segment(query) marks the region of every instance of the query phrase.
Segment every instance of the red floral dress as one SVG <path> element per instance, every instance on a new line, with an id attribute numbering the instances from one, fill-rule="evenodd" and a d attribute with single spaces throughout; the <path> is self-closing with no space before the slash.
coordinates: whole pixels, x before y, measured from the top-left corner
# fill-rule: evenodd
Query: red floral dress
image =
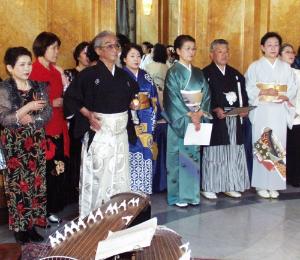
<path id="1" fill-rule="evenodd" d="M 46 143 L 45 138 L 45 132 L 43 128 L 37 128 L 32 124 L 13 128 L 4 127 L 1 132 L 1 142 L 6 151 L 7 169 L 3 172 L 5 180 L 5 189 L 7 198 L 9 215 L 9 229 L 16 231 L 25 231 L 31 228 L 35 224 L 43 226 L 46 224 L 46 189 L 45 180 L 46 168 L 45 147 Z M 32 99 L 32 93 L 21 93 L 24 103 Z"/>

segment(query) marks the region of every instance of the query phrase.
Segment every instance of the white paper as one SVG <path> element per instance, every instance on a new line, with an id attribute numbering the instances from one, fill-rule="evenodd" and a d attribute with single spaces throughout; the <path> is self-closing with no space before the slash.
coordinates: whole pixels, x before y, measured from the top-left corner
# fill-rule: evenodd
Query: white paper
<path id="1" fill-rule="evenodd" d="M 100 241 L 98 244 L 95 260 L 99 260 L 107 258 L 118 254 L 135 250 L 141 248 L 150 246 L 153 237 L 157 226 L 157 218 L 153 218 L 140 224 L 127 229 L 115 232 L 110 232 L 106 240 Z"/>
<path id="2" fill-rule="evenodd" d="M 210 123 L 201 123 L 201 126 L 199 131 L 196 131 L 193 123 L 189 123 L 185 134 L 184 141 L 184 145 L 209 145 L 210 143 L 211 134 L 212 130 L 212 124 Z"/>

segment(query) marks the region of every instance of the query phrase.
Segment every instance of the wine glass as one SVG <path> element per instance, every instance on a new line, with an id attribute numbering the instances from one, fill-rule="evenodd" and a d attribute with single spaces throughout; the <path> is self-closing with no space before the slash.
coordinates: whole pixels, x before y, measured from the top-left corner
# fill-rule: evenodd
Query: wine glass
<path id="1" fill-rule="evenodd" d="M 35 101 L 40 100 L 45 100 L 45 96 L 43 92 L 39 89 L 35 90 L 33 94 L 33 98 Z M 43 120 L 43 119 L 40 114 L 41 113 L 37 112 L 38 114 L 36 118 L 34 119 L 37 120 L 41 120 L 39 121 Z M 40 111 L 44 110 L 42 109 L 44 108 L 40 109 Z"/>

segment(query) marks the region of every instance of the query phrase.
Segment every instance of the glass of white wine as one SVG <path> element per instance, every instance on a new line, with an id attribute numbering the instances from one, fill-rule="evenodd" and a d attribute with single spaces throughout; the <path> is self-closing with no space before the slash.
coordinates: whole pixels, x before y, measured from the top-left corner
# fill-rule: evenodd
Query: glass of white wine
<path id="1" fill-rule="evenodd" d="M 43 92 L 39 89 L 36 89 L 33 94 L 33 98 L 35 101 L 40 100 L 45 100 L 45 96 Z M 35 120 L 39 120 L 39 121 L 43 120 L 43 119 L 40 114 L 40 112 L 44 109 L 42 108 L 38 113 L 37 111 L 38 115 L 35 119 Z"/>

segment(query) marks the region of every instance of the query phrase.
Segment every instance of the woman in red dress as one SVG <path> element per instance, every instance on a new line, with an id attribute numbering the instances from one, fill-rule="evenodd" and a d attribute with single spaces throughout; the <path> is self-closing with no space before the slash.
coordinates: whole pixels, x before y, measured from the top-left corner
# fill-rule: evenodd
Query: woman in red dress
<path id="1" fill-rule="evenodd" d="M 64 205 L 64 186 L 63 188 L 66 166 L 65 168 L 66 159 L 69 155 L 69 141 L 67 123 L 64 118 L 63 111 L 63 86 L 61 73 L 56 69 L 55 64 L 57 60 L 59 49 L 61 43 L 59 38 L 54 34 L 50 32 L 42 32 L 35 38 L 33 45 L 33 51 L 36 58 L 31 72 L 30 79 L 48 83 L 48 93 L 53 112 L 50 120 L 45 127 L 47 140 L 47 147 L 46 154 L 47 164 L 46 168 L 47 192 L 47 206 L 48 220 L 53 223 L 59 223 L 60 219 L 54 214 L 63 209 Z"/>

